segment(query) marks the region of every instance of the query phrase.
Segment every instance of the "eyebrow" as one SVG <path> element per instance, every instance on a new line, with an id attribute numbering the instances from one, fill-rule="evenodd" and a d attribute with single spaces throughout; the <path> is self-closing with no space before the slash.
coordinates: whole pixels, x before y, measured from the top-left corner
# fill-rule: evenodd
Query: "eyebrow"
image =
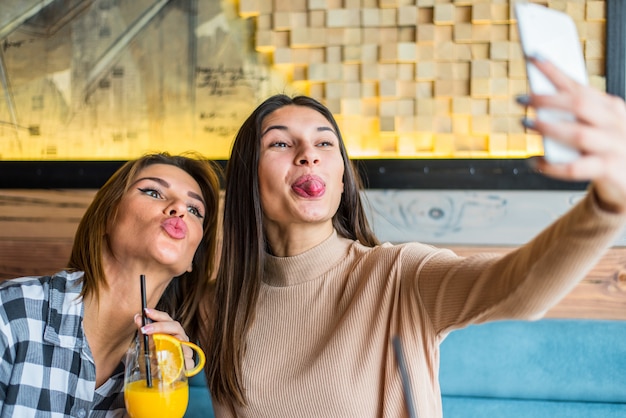
<path id="1" fill-rule="evenodd" d="M 282 125 L 272 125 L 267 128 L 261 135 L 261 137 L 265 136 L 268 132 L 275 129 L 278 130 L 287 131 L 289 127 Z M 337 133 L 330 127 L 325 126 L 321 126 L 316 128 L 317 131 L 320 132 L 328 131 L 333 133 L 337 137 Z"/>
<path id="2" fill-rule="evenodd" d="M 166 181 L 163 179 L 156 177 L 141 177 L 143 178 L 139 178 L 132 184 L 136 184 L 139 182 L 143 180 L 150 180 L 156 182 L 160 184 L 164 187 L 166 188 L 170 188 L 171 187 L 170 183 Z M 198 194 L 192 191 L 188 191 L 187 194 L 190 197 L 199 201 L 203 204 L 204 207 L 206 207 L 206 202 L 205 204 L 203 197 Z"/>

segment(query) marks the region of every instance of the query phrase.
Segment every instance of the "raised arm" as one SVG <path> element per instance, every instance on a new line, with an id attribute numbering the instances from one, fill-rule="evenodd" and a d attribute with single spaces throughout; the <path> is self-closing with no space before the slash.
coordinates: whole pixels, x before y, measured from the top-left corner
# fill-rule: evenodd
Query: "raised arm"
<path id="1" fill-rule="evenodd" d="M 483 321 L 510 318 L 537 318 L 559 301 L 583 278 L 620 234 L 626 221 L 626 105 L 623 100 L 575 82 L 564 75 L 552 64 L 541 58 L 534 58 L 534 63 L 556 85 L 557 93 L 553 95 L 533 95 L 520 97 L 518 101 L 533 108 L 554 108 L 572 112 L 577 119 L 570 122 L 549 123 L 531 119 L 523 120 L 524 125 L 579 150 L 582 156 L 573 162 L 562 164 L 551 164 L 542 158 L 534 159 L 536 169 L 548 176 L 571 181 L 590 181 L 589 196 L 527 244 L 503 257 L 483 254 L 464 259 L 444 252 L 430 259 L 423 268 L 419 282 L 419 291 L 438 331 Z"/>

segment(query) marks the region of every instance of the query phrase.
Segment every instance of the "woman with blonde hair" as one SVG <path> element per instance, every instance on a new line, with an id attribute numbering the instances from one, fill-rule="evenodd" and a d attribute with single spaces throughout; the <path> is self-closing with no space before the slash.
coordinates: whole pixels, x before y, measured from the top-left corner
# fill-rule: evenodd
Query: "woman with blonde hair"
<path id="1" fill-rule="evenodd" d="M 124 164 L 98 191 L 79 224 L 67 269 L 50 276 L 19 278 L 0 283 L 0 333 L 2 353 L 0 364 L 0 417 L 32 416 L 125 416 L 123 392 L 124 369 L 122 358 L 141 325 L 141 303 L 140 276 L 144 274 L 146 283 L 147 317 L 155 321 L 140 329 L 143 334 L 166 333 L 184 340 L 197 339 L 202 331 L 193 319 L 213 272 L 219 202 L 219 179 L 215 167 L 198 155 L 173 156 L 166 153 L 150 154 Z"/>

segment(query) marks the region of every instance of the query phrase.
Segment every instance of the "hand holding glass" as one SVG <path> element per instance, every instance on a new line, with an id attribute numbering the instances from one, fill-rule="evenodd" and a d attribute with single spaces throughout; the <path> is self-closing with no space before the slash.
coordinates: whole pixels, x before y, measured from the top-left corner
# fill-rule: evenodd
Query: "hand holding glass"
<path id="1" fill-rule="evenodd" d="M 158 416 L 165 416 L 175 418 L 182 418 L 187 408 L 189 392 L 187 378 L 193 376 L 202 370 L 205 363 L 205 355 L 201 348 L 190 342 L 181 341 L 172 336 L 164 334 L 154 334 L 153 339 L 154 343 L 149 351 L 150 364 L 147 369 L 144 352 L 140 339 L 136 339 L 127 352 L 126 356 L 124 397 L 127 411 L 131 418 L 152 418 Z M 194 368 L 186 370 L 183 349 L 185 345 L 193 349 L 197 357 L 197 363 Z M 147 379 L 146 370 L 151 371 L 151 379 Z M 152 387 L 147 387 L 150 382 Z"/>

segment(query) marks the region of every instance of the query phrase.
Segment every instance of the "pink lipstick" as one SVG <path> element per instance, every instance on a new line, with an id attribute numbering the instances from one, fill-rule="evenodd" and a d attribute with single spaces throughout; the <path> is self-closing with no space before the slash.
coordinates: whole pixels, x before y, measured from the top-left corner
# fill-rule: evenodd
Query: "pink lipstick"
<path id="1" fill-rule="evenodd" d="M 172 217 L 167 219 L 162 223 L 162 227 L 166 232 L 169 236 L 175 239 L 183 239 L 186 235 L 187 231 L 187 227 L 185 223 L 181 218 L 177 217 Z"/>

